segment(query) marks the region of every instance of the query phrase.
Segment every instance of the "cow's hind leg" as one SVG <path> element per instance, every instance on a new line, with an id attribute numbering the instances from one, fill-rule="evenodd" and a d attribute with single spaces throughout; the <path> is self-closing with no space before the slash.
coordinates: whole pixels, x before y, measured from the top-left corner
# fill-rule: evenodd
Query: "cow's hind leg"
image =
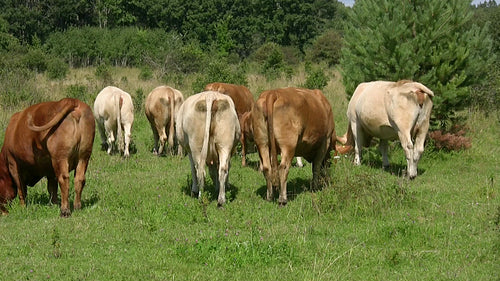
<path id="1" fill-rule="evenodd" d="M 295 152 L 282 151 L 280 164 L 278 168 L 278 173 L 280 184 L 280 192 L 279 196 L 278 203 L 281 206 L 285 206 L 287 203 L 287 179 L 292 160 L 294 153 Z"/>
<path id="2" fill-rule="evenodd" d="M 108 146 L 107 151 L 108 154 L 111 154 L 114 148 L 113 147 L 115 140 L 114 131 L 115 133 L 116 125 L 114 121 L 113 123 L 111 119 L 108 119 L 104 121 L 104 125 L 106 137 L 107 145 Z"/>
<path id="3" fill-rule="evenodd" d="M 47 177 L 47 188 L 49 195 L 51 204 L 57 205 L 58 203 L 57 198 L 58 200 L 57 194 L 58 186 L 58 182 L 56 177 L 54 175 Z"/>
<path id="4" fill-rule="evenodd" d="M 81 195 L 86 182 L 86 178 L 85 174 L 88 166 L 88 163 L 89 159 L 80 159 L 78 164 L 75 170 L 74 182 L 75 196 L 74 205 L 74 209 L 81 209 Z"/>
<path id="5" fill-rule="evenodd" d="M 413 159 L 414 159 L 414 146 L 411 140 L 411 138 L 409 132 L 403 132 L 399 131 L 398 133 L 402 148 L 404 149 L 407 162 L 407 174 L 410 179 L 412 179 L 416 177 L 417 173 L 416 165 Z"/>
<path id="6" fill-rule="evenodd" d="M 124 146 L 125 144 L 124 151 L 124 155 L 125 157 L 129 157 L 130 153 L 129 154 L 129 149 L 131 138 L 131 130 L 132 124 L 126 124 L 123 126 L 124 136 Z"/>
<path id="7" fill-rule="evenodd" d="M 192 153 L 189 153 L 190 164 L 191 164 L 192 179 L 191 196 L 199 198 L 201 198 L 201 191 L 204 187 L 204 176 L 205 178 L 204 170 L 204 166 L 202 170 L 197 163 L 198 163 L 193 156 Z"/>
<path id="8" fill-rule="evenodd" d="M 61 191 L 61 211 L 60 213 L 61 217 L 69 217 L 71 214 L 69 203 L 69 166 L 67 160 L 62 161 L 53 161 L 53 165 L 54 169 Z"/>

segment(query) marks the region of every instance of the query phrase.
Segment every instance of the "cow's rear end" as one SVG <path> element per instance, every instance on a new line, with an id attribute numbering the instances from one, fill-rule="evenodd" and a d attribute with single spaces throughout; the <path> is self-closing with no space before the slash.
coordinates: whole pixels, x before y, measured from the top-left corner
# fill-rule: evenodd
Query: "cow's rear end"
<path id="1" fill-rule="evenodd" d="M 6 131 L 4 145 L 0 154 L 0 190 L 9 190 L 10 198 L 0 198 L 0 204 L 4 204 L 18 195 L 20 199 L 20 203 L 24 206 L 27 193 L 27 187 L 35 184 L 43 177 L 47 178 L 49 192 L 52 203 L 57 203 L 57 187 L 59 183 L 61 191 L 61 216 L 67 216 L 71 214 L 69 203 L 69 172 L 75 170 L 74 184 L 75 188 L 75 194 L 74 209 L 81 209 L 81 193 L 85 183 L 85 175 L 89 160 L 91 155 L 95 131 L 95 123 L 92 111 L 88 105 L 76 99 L 64 99 L 58 102 L 45 102 L 30 107 L 12 117 Z"/>

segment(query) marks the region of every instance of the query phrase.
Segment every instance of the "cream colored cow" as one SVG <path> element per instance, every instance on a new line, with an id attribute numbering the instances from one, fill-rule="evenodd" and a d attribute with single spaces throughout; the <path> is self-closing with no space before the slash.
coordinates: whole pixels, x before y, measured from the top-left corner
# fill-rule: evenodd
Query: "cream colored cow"
<path id="1" fill-rule="evenodd" d="M 117 148 L 119 152 L 123 152 L 125 157 L 129 156 L 129 149 L 131 138 L 131 131 L 134 120 L 134 108 L 131 96 L 126 92 L 116 87 L 108 86 L 103 89 L 98 95 L 94 103 L 94 116 L 97 123 L 101 138 L 101 146 L 110 154 Z"/>
<path id="2" fill-rule="evenodd" d="M 399 139 L 406 155 L 407 163 L 407 174 L 410 179 L 417 177 L 417 165 L 424 148 L 424 142 L 429 126 L 429 122 L 432 106 L 433 92 L 421 83 L 405 80 L 397 82 L 378 81 L 362 83 L 357 87 L 349 103 L 347 112 L 348 122 L 347 143 L 352 144 L 354 140 L 355 157 L 354 161 L 357 166 L 361 164 L 361 151 L 363 146 L 368 146 L 372 137 L 379 138 L 380 142 L 379 148 L 382 154 L 384 168 L 389 166 L 387 152 L 388 140 Z"/>
<path id="3" fill-rule="evenodd" d="M 230 159 L 241 134 L 240 127 L 234 104 L 230 97 L 214 91 L 207 91 L 188 97 L 181 106 L 177 115 L 176 122 L 176 133 L 178 141 L 188 153 L 191 165 L 192 177 L 192 195 L 200 197 L 202 191 L 204 187 L 205 171 L 205 163 L 209 168 L 210 175 L 219 193 L 218 198 L 218 206 L 222 206 L 225 202 L 225 191 L 230 165 Z"/>
<path id="4" fill-rule="evenodd" d="M 168 149 L 173 152 L 174 147 L 175 129 L 175 116 L 184 100 L 182 93 L 178 90 L 168 86 L 158 86 L 150 92 L 145 101 L 145 113 L 153 131 L 154 143 L 153 153 L 156 155 L 161 155 L 164 149 L 165 144 L 168 138 Z M 182 156 L 182 147 L 178 145 L 177 154 Z"/>

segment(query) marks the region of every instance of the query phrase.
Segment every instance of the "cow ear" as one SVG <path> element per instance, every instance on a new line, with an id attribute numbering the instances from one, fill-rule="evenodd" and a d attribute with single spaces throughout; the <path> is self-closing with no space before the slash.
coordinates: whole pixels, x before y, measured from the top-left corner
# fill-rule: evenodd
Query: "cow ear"
<path id="1" fill-rule="evenodd" d="M 426 94 L 431 97 L 434 97 L 434 93 L 429 89 L 427 87 L 420 83 L 415 83 L 415 90 L 413 91 L 417 92 L 420 91 Z"/>

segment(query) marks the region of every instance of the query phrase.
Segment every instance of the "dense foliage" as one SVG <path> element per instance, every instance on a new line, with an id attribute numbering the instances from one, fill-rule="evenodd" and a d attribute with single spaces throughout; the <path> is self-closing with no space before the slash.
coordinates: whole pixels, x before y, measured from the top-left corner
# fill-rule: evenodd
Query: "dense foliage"
<path id="1" fill-rule="evenodd" d="M 134 26 L 142 28 L 159 28 L 167 32 L 174 32 L 189 40 L 195 40 L 206 46 L 216 45 L 221 52 L 235 52 L 241 55 L 247 55 L 265 42 L 270 41 L 283 45 L 293 45 L 302 50 L 309 42 L 326 28 L 333 26 L 335 17 L 344 7 L 336 1 L 314 0 L 297 1 L 293 0 L 278 0 L 274 1 L 262 0 L 247 1 L 239 0 L 194 0 L 190 1 L 172 0 L 123 1 L 111 0 L 83 1 L 78 0 L 60 1 L 62 0 L 33 1 L 0 0 L 0 6 L 4 8 L 0 11 L 0 15 L 10 23 L 9 32 L 23 42 L 31 43 L 34 37 L 46 39 L 54 32 L 67 30 L 71 27 L 88 27 L 111 28 Z"/>
<path id="2" fill-rule="evenodd" d="M 454 113 L 468 105 L 470 101 L 470 86 L 480 83 L 488 73 L 494 57 L 492 51 L 492 41 L 486 29 L 470 24 L 473 15 L 467 0 L 453 0 L 449 1 L 431 0 L 399 1 L 377 0 L 358 0 L 353 8 L 345 35 L 345 45 L 342 51 L 341 63 L 344 75 L 344 82 L 348 95 L 352 95 L 357 84 L 366 81 L 411 79 L 425 84 L 435 92 L 433 114 L 438 126 L 444 126 Z"/>

